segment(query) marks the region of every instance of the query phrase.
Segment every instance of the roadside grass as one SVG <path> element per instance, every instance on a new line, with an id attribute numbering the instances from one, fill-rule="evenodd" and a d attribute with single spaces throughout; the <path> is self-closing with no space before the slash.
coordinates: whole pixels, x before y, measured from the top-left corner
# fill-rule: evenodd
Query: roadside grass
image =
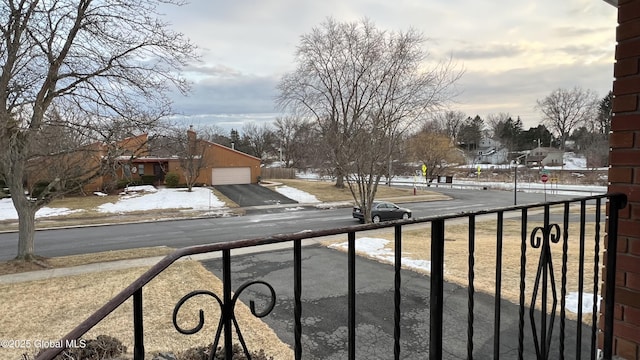
<path id="1" fill-rule="evenodd" d="M 283 184 L 314 195 L 321 201 L 326 202 L 353 201 L 353 197 L 348 187 L 341 189 L 335 187 L 333 182 L 315 181 L 292 179 L 279 179 L 273 180 Z M 413 190 L 387 186 L 383 184 L 379 184 L 375 198 L 389 198 L 409 196 L 413 196 Z M 415 193 L 418 195 L 436 195 L 433 191 L 419 190 Z"/>
<path id="2" fill-rule="evenodd" d="M 498 258 L 497 241 L 497 223 L 494 217 L 481 216 L 476 218 L 475 228 L 474 261 L 473 269 L 475 290 L 495 296 L 496 272 Z M 521 221 L 518 219 L 504 219 L 503 240 L 500 259 L 502 268 L 500 297 L 519 304 L 520 289 L 522 238 Z M 470 252 L 469 227 L 466 219 L 448 222 L 445 226 L 444 275 L 446 280 L 464 287 L 469 287 L 469 256 Z M 406 226 L 402 234 L 402 257 L 407 259 L 431 261 L 431 224 Z M 530 236 L 536 226 L 543 226 L 542 222 L 528 221 L 525 233 L 525 304 L 530 305 L 541 252 L 541 248 L 532 248 Z M 579 249 L 579 223 L 571 222 L 568 230 L 567 274 L 566 283 L 567 293 L 578 291 L 580 258 Z M 585 223 L 584 292 L 593 294 L 594 280 L 594 271 L 602 281 L 602 268 L 595 269 L 595 224 L 592 220 Z M 550 244 L 559 307 L 561 299 L 562 270 L 563 264 L 562 254 L 564 230 L 561 221 L 561 242 Z M 359 234 L 359 237 L 371 237 L 389 240 L 384 249 L 395 250 L 393 229 L 383 229 Z M 602 265 L 604 253 L 604 217 L 602 217 L 598 257 Z M 339 239 L 334 237 L 322 242 L 325 246 L 345 242 L 344 238 Z M 583 321 L 591 321 L 591 314 L 585 314 Z M 414 269 L 414 271 L 429 274 L 426 270 Z M 574 314 L 568 313 L 568 318 L 576 318 Z M 369 257 L 365 252 L 359 255 Z M 599 283 L 598 294 L 602 290 Z"/>
<path id="3" fill-rule="evenodd" d="M 86 194 L 88 195 L 67 196 L 55 199 L 47 206 L 55 208 L 68 208 L 74 210 L 79 210 L 90 211 L 106 203 L 114 203 L 118 201 L 119 195 L 96 196 L 92 194 Z"/>
<path id="4" fill-rule="evenodd" d="M 56 341 L 70 331 L 148 269 L 143 267 L 18 283 L 0 285 L 0 303 L 7 316 L 0 317 L 0 334 L 6 334 L 5 338 L 29 340 L 33 345 L 35 340 Z M 194 290 L 207 290 L 222 295 L 221 281 L 196 261 L 184 260 L 173 264 L 143 288 L 144 310 L 145 349 L 147 354 L 170 351 L 175 353 L 192 347 L 209 345 L 214 338 L 220 311 L 215 300 L 206 296 L 198 296 L 188 301 L 178 313 L 178 324 L 185 329 L 194 328 L 198 323 L 198 310 L 203 309 L 206 321 L 202 330 L 193 335 L 182 335 L 173 327 L 172 316 L 175 304 L 185 295 Z M 263 349 L 276 359 L 292 359 L 293 355 L 289 347 L 280 341 L 273 331 L 259 319 L 254 317 L 247 306 L 239 301 L 235 311 L 240 328 L 249 348 L 253 350 Z M 129 299 L 83 337 L 87 339 L 102 335 L 110 335 L 122 341 L 131 356 L 133 349 L 132 299 Z M 24 349 L 0 349 L 0 359 L 20 359 Z M 32 348 L 29 355 L 33 355 L 38 351 Z"/>
<path id="5" fill-rule="evenodd" d="M 166 256 L 176 249 L 164 246 L 151 247 L 122 250 L 117 250 L 77 255 L 47 258 L 41 257 L 34 262 L 29 262 L 12 260 L 4 262 L 0 262 L 0 275 L 12 274 L 30 271 L 34 271 L 48 269 L 62 268 L 83 265 L 106 262 L 162 256 Z"/>

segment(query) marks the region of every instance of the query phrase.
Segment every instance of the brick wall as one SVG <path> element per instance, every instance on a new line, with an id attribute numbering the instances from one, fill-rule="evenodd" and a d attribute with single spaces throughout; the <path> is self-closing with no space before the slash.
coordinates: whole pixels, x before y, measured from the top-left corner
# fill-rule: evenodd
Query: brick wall
<path id="1" fill-rule="evenodd" d="M 640 359 L 640 109 L 639 105 L 640 85 L 640 0 L 618 0 L 618 26 L 616 32 L 616 44 L 613 91 L 614 95 L 613 106 L 612 133 L 610 137 L 610 151 L 609 191 L 626 193 L 628 197 L 628 205 L 620 214 L 620 221 L 617 262 L 618 268 L 616 276 L 616 306 L 614 330 L 614 354 L 625 359 Z"/>

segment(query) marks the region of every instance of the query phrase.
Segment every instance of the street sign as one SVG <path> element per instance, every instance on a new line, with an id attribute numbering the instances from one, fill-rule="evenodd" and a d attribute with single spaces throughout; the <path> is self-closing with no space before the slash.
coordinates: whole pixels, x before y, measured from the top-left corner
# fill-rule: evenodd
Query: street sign
<path id="1" fill-rule="evenodd" d="M 542 174 L 541 176 L 541 180 L 544 184 L 545 183 L 547 182 L 549 178 L 547 174 Z"/>
<path id="2" fill-rule="evenodd" d="M 426 176 L 427 172 L 427 166 L 424 164 L 423 163 L 421 170 L 422 168 L 422 175 L 425 176 Z"/>

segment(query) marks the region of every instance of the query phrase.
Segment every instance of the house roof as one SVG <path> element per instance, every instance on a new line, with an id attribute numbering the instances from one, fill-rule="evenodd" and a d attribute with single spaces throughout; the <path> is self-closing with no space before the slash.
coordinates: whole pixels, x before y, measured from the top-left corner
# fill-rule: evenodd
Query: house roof
<path id="1" fill-rule="evenodd" d="M 618 6 L 618 0 L 603 0 L 606 2 L 616 7 Z"/>
<path id="2" fill-rule="evenodd" d="M 199 139 L 199 141 L 201 141 L 213 146 L 218 147 L 226 151 L 228 151 L 233 152 L 246 157 L 259 161 L 261 161 L 261 159 L 243 152 L 230 148 L 223 145 L 212 142 L 205 140 Z"/>

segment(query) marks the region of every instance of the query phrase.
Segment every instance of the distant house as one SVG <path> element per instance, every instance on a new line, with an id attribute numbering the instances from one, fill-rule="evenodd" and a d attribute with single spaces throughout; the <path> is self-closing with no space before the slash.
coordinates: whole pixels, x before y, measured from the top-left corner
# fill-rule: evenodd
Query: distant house
<path id="1" fill-rule="evenodd" d="M 198 149 L 197 160 L 200 164 L 199 174 L 195 180 L 195 184 L 215 185 L 238 184 L 249 184 L 258 182 L 261 174 L 261 159 L 222 145 L 201 139 L 197 139 L 194 131 L 188 130 L 189 141 L 196 143 L 194 147 Z M 141 179 L 145 176 L 155 176 L 154 184 L 163 184 L 165 175 L 170 172 L 178 174 L 180 178 L 180 183 L 185 183 L 185 176 L 180 155 L 172 154 L 168 156 L 156 156 L 149 154 L 147 155 L 128 159 L 123 163 L 119 172 L 120 179 L 129 178 L 133 180 Z"/>
<path id="2" fill-rule="evenodd" d="M 123 181 L 142 181 L 156 185 L 162 185 L 167 173 L 172 172 L 180 175 L 180 183 L 186 183 L 180 155 L 167 153 L 157 157 L 149 150 L 148 134 L 141 134 L 111 144 L 97 143 L 86 146 L 87 150 L 72 156 L 57 156 L 33 162 L 32 169 L 29 174 L 27 183 L 48 182 L 57 177 L 56 172 L 68 172 L 72 167 L 68 165 L 66 170 L 54 165 L 64 160 L 65 164 L 72 164 L 79 174 L 95 174 L 81 176 L 87 183 L 82 187 L 87 193 L 112 189 L 116 183 Z M 197 143 L 197 148 L 203 150 L 197 154 L 201 162 L 199 174 L 195 180 L 195 184 L 213 185 L 258 183 L 261 174 L 260 159 L 236 150 L 208 141 L 196 139 L 195 132 L 189 130 L 189 140 Z"/>
<path id="3" fill-rule="evenodd" d="M 547 147 L 538 147 L 532 150 L 526 158 L 526 162 L 528 166 L 563 166 L 563 159 L 564 151 L 558 149 Z"/>
<path id="4" fill-rule="evenodd" d="M 498 141 L 490 138 L 482 138 L 475 152 L 475 156 L 474 163 L 497 164 L 503 164 L 508 162 L 508 158 L 509 154 L 508 150 Z"/>

